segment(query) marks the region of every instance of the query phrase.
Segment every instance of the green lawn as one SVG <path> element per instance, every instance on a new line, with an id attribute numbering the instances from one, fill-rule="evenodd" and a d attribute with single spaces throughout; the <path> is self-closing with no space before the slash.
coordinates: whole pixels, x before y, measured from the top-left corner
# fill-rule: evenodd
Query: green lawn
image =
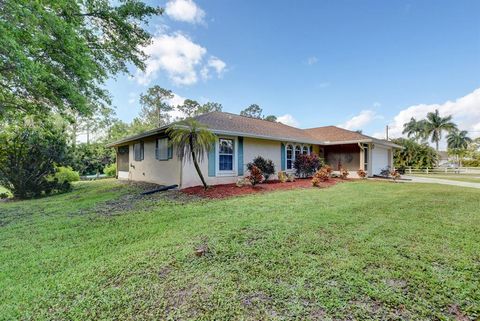
<path id="1" fill-rule="evenodd" d="M 396 184 L 388 182 L 359 182 L 340 184 L 332 188 L 285 191 L 214 201 L 188 201 L 173 194 L 156 194 L 145 199 L 136 198 L 135 188 L 109 180 L 78 183 L 72 193 L 28 201 L 0 203 L 0 320 L 47 320 L 130 319 L 254 320 L 407 319 L 476 319 L 480 317 L 480 218 L 478 190 L 432 184 Z M 207 256 L 194 256 L 194 247 L 208 247 Z"/>
<path id="2" fill-rule="evenodd" d="M 432 178 L 445 179 L 449 180 L 467 182 L 480 183 L 480 174 L 463 174 L 441 173 L 436 173 L 422 174 L 418 173 L 420 174 L 411 174 L 412 177 L 413 176 Z"/>

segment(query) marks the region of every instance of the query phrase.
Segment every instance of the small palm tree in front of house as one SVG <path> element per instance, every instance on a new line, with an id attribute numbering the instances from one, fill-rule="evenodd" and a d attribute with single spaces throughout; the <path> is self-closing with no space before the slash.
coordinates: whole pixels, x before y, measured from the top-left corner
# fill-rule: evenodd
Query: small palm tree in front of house
<path id="1" fill-rule="evenodd" d="M 425 126 L 425 137 L 431 137 L 431 141 L 436 144 L 436 150 L 438 154 L 439 148 L 439 143 L 442 137 L 442 132 L 444 131 L 451 132 L 457 130 L 457 127 L 455 123 L 451 121 L 453 117 L 450 115 L 442 118 L 439 114 L 438 108 L 435 112 L 429 112 L 426 119 Z"/>
<path id="2" fill-rule="evenodd" d="M 201 162 L 206 154 L 210 151 L 215 140 L 215 135 L 205 126 L 193 118 L 188 118 L 174 124 L 166 131 L 169 136 L 172 144 L 177 147 L 177 156 L 183 160 L 192 161 L 205 189 L 209 188 L 200 169 L 198 162 Z"/>
<path id="3" fill-rule="evenodd" d="M 451 132 L 447 135 L 447 145 L 452 154 L 456 155 L 457 159 L 458 165 L 461 166 L 460 161 L 460 155 L 464 153 L 468 147 L 468 145 L 472 142 L 471 138 L 467 136 L 468 132 L 464 130 L 460 131 L 456 130 Z"/>

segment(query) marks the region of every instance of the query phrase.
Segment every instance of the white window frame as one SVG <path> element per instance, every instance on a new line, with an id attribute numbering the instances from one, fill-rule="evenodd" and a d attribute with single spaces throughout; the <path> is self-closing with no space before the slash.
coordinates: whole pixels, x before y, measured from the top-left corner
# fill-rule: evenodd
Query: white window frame
<path id="1" fill-rule="evenodd" d="M 301 154 L 309 155 L 310 153 L 310 146 L 306 145 L 303 145 L 302 148 Z M 306 153 L 304 153 L 304 152 L 306 148 Z"/>
<path id="2" fill-rule="evenodd" d="M 294 170 L 293 165 L 295 158 L 294 149 L 295 151 L 295 145 L 291 143 L 287 143 L 285 146 L 285 165 L 286 171 L 289 171 Z M 292 147 L 291 152 L 292 152 L 291 161 L 291 168 L 288 168 L 288 146 L 290 146 Z"/>
<path id="3" fill-rule="evenodd" d="M 216 141 L 215 156 L 216 166 L 216 176 L 237 176 L 237 168 L 238 168 L 237 164 L 238 158 L 237 153 L 238 145 L 238 141 L 237 137 L 227 136 L 219 136 L 217 140 Z M 226 139 L 233 140 L 233 155 L 232 170 L 220 170 L 219 168 L 220 148 L 219 143 L 220 139 Z"/>
<path id="4" fill-rule="evenodd" d="M 310 150 L 312 145 L 308 144 L 301 144 L 288 142 L 284 144 L 285 148 L 285 170 L 288 171 L 293 171 L 295 170 L 293 165 L 295 161 L 296 157 L 295 152 L 296 147 L 300 147 L 300 154 L 303 154 L 304 148 L 307 148 L 307 155 L 311 154 Z M 287 157 L 288 146 L 292 146 L 292 157 L 291 159 L 292 163 L 292 167 L 288 169 L 288 155 Z"/>

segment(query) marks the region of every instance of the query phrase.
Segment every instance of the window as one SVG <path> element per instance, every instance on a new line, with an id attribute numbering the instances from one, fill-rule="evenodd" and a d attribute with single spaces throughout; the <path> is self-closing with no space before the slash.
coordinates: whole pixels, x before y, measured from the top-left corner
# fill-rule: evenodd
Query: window
<path id="1" fill-rule="evenodd" d="M 137 161 L 142 161 L 144 158 L 144 144 L 142 140 L 141 142 L 137 143 L 134 144 L 134 160 Z"/>
<path id="2" fill-rule="evenodd" d="M 363 150 L 364 152 L 364 170 L 367 171 L 368 171 L 368 148 L 366 145 Z"/>
<path id="3" fill-rule="evenodd" d="M 298 144 L 296 147 L 295 145 L 295 160 L 301 153 L 301 148 Z"/>
<path id="4" fill-rule="evenodd" d="M 156 144 L 156 154 L 155 152 L 156 159 L 161 160 L 168 160 L 170 157 L 169 153 L 168 138 L 159 138 L 161 139 L 157 139 Z"/>
<path id="5" fill-rule="evenodd" d="M 222 171 L 233 171 L 234 155 L 234 143 L 233 139 L 229 139 L 221 138 L 219 140 L 219 170 Z"/>
<path id="6" fill-rule="evenodd" d="M 307 155 L 309 154 L 309 147 L 307 146 L 303 146 L 302 154 Z"/>
<path id="7" fill-rule="evenodd" d="M 289 144 L 288 146 L 287 144 L 286 151 L 287 169 L 292 169 L 293 159 L 293 146 Z"/>

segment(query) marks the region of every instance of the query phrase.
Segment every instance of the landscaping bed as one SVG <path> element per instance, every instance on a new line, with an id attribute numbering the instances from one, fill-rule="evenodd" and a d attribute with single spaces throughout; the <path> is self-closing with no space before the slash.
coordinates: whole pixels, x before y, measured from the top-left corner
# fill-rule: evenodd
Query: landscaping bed
<path id="1" fill-rule="evenodd" d="M 271 180 L 255 186 L 247 185 L 240 187 L 236 186 L 236 184 L 226 184 L 211 186 L 206 190 L 204 190 L 203 186 L 196 186 L 183 189 L 182 192 L 188 194 L 206 198 L 219 199 L 235 196 L 259 193 L 277 190 L 284 190 L 300 188 L 324 188 L 332 186 L 340 182 L 350 181 L 336 178 L 333 178 L 327 181 L 320 183 L 318 187 L 312 187 L 311 178 L 306 178 L 304 179 L 297 179 L 293 182 L 287 182 L 283 183 L 277 180 Z"/>

